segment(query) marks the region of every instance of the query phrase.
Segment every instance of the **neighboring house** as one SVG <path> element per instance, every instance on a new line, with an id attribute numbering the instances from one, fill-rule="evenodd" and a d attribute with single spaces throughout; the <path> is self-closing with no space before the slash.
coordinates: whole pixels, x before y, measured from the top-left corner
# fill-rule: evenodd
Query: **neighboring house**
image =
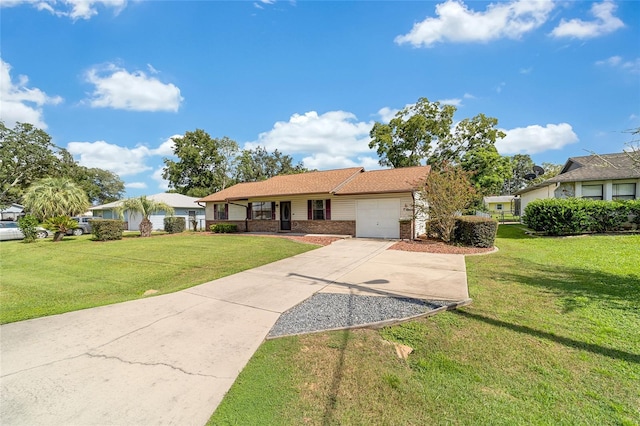
<path id="1" fill-rule="evenodd" d="M 195 219 L 198 223 L 198 228 L 201 229 L 204 225 L 205 215 L 203 206 L 196 204 L 198 198 L 175 193 L 161 193 L 148 196 L 147 198 L 157 201 L 163 202 L 173 207 L 175 211 L 173 217 L 185 217 L 187 228 L 192 228 L 191 221 Z M 95 206 L 90 208 L 94 217 L 105 219 L 119 219 L 123 218 L 127 224 L 127 229 L 133 231 L 137 231 L 142 220 L 142 215 L 125 210 L 121 218 L 117 211 L 118 207 L 122 204 L 122 200 L 111 203 Z M 162 211 L 149 216 L 154 230 L 164 230 L 164 224 L 165 212 Z"/>
<path id="2" fill-rule="evenodd" d="M 20 217 L 24 216 L 24 206 L 14 203 L 1 210 L 0 211 L 0 220 L 5 221 L 17 221 Z"/>
<path id="3" fill-rule="evenodd" d="M 593 155 L 569 158 L 558 175 L 539 184 L 521 190 L 516 193 L 521 199 L 521 206 L 523 213 L 527 204 L 535 199 L 554 198 L 586 198 L 600 200 L 621 200 L 640 199 L 640 166 L 626 153 L 616 153 L 612 154 Z"/>
<path id="4" fill-rule="evenodd" d="M 515 201 L 516 197 L 512 195 L 508 195 L 506 196 L 489 196 L 483 197 L 483 202 L 487 210 L 492 213 L 511 213 L 515 211 Z"/>
<path id="5" fill-rule="evenodd" d="M 358 237 L 397 238 L 411 238 L 424 232 L 424 219 L 418 219 L 414 208 L 418 190 L 425 180 L 430 170 L 429 165 L 385 170 L 366 171 L 361 167 L 276 176 L 264 181 L 238 184 L 198 200 L 206 205 L 206 227 L 218 223 L 235 223 L 240 231 L 269 232 L 285 232 L 350 235 Z"/>

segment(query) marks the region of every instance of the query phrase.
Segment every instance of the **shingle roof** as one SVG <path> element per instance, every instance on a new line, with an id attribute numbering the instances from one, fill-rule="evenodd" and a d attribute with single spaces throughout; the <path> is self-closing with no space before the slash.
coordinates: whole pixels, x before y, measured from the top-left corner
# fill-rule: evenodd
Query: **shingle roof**
<path id="1" fill-rule="evenodd" d="M 515 197 L 512 195 L 507 195 L 505 196 L 489 196 L 483 197 L 484 204 L 485 203 L 507 203 L 512 201 Z"/>
<path id="2" fill-rule="evenodd" d="M 339 187 L 335 192 L 336 195 L 350 195 L 363 194 L 388 193 L 409 192 L 418 189 L 424 182 L 430 170 L 430 166 L 419 166 L 415 167 L 398 168 L 385 170 L 377 170 L 361 173 Z"/>
<path id="3" fill-rule="evenodd" d="M 337 187 L 346 181 L 363 172 L 363 167 L 355 167 L 351 168 L 323 171 L 310 172 L 298 174 L 276 176 L 261 182 L 241 183 L 205 197 L 199 200 L 201 202 L 221 202 L 229 200 L 236 200 L 269 196 L 298 195 L 307 194 L 330 193 L 334 191 Z"/>
<path id="4" fill-rule="evenodd" d="M 624 179 L 631 179 L 640 178 L 640 168 L 632 159 L 628 153 L 615 153 L 613 154 L 591 155 L 587 156 L 573 157 L 569 158 L 565 164 L 561 172 L 556 176 L 536 185 L 519 190 L 514 194 L 518 195 L 526 193 L 541 187 L 547 186 L 553 183 L 603 180 Z"/>
<path id="5" fill-rule="evenodd" d="M 560 174 L 548 180 L 549 183 L 558 182 L 583 181 L 613 179 L 640 178 L 640 167 L 634 165 L 632 158 L 626 153 L 594 155 L 576 157 L 571 157 L 564 166 Z"/>
<path id="6" fill-rule="evenodd" d="M 176 193 L 160 193 L 152 195 L 146 197 L 150 199 L 163 202 L 175 208 L 188 208 L 192 209 L 203 208 L 197 205 L 198 197 L 191 197 Z M 92 207 L 88 210 L 108 210 L 121 206 L 122 200 Z"/>

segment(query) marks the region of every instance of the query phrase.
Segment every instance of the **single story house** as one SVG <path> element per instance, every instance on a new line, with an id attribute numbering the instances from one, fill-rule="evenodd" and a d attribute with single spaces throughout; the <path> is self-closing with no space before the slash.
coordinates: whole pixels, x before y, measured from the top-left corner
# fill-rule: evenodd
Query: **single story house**
<path id="1" fill-rule="evenodd" d="M 489 212 L 494 213 L 511 213 L 515 211 L 515 201 L 516 197 L 512 195 L 508 195 L 504 196 L 489 196 L 483 197 L 483 201 L 484 205 Z"/>
<path id="2" fill-rule="evenodd" d="M 429 165 L 395 169 L 367 171 L 359 167 L 276 176 L 264 181 L 238 184 L 198 200 L 205 204 L 206 227 L 218 223 L 234 223 L 240 231 L 265 232 L 286 232 L 349 235 L 359 237 L 396 238 L 410 239 L 424 232 L 424 221 L 415 209 L 418 193 L 430 170 Z"/>
<path id="3" fill-rule="evenodd" d="M 203 206 L 197 204 L 198 198 L 175 193 L 160 193 L 146 197 L 155 201 L 163 202 L 174 208 L 174 217 L 185 217 L 187 228 L 191 228 L 191 220 L 197 220 L 199 229 L 204 226 L 205 214 L 205 210 Z M 89 208 L 95 218 L 110 219 L 121 219 L 117 211 L 118 207 L 122 204 L 122 200 L 96 206 Z M 142 220 L 142 215 L 126 210 L 122 213 L 127 224 L 126 230 L 137 231 Z M 150 218 L 154 230 L 164 230 L 164 218 L 168 215 L 163 211 L 150 215 Z"/>
<path id="4" fill-rule="evenodd" d="M 16 221 L 20 218 L 25 215 L 24 210 L 24 206 L 20 205 L 16 203 L 13 203 L 0 210 L 0 220 L 5 221 Z"/>
<path id="5" fill-rule="evenodd" d="M 521 197 L 521 206 L 523 213 L 527 204 L 535 199 L 554 198 L 586 198 L 600 200 L 628 200 L 640 198 L 640 165 L 634 162 L 629 153 L 620 153 L 574 157 L 569 158 L 558 175 L 539 184 L 521 190 L 515 193 Z"/>

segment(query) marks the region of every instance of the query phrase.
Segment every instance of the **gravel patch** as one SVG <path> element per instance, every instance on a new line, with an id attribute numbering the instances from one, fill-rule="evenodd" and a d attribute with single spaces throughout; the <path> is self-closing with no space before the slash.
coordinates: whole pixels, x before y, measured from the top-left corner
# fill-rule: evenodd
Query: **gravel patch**
<path id="1" fill-rule="evenodd" d="M 371 296 L 323 293 L 318 293 L 296 306 L 282 314 L 269 333 L 268 337 L 308 333 L 332 329 L 350 327 L 388 320 L 399 319 L 416 316 L 453 303 L 446 301 L 426 301 L 408 298 Z"/>

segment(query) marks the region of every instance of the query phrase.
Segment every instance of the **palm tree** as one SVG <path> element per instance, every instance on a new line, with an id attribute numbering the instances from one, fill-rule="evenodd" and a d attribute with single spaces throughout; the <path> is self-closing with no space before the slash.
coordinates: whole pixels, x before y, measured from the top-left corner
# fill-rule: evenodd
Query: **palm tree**
<path id="1" fill-rule="evenodd" d="M 71 180 L 67 178 L 44 178 L 31 185 L 27 190 L 23 198 L 23 203 L 26 209 L 40 221 L 59 216 L 75 216 L 83 213 L 89 208 L 90 204 L 86 192 Z"/>
<path id="2" fill-rule="evenodd" d="M 77 222 L 68 216 L 58 216 L 49 218 L 44 222 L 43 226 L 47 229 L 54 232 L 53 242 L 57 242 L 61 241 L 68 231 L 76 228 L 78 224 Z"/>
<path id="3" fill-rule="evenodd" d="M 140 237 L 150 237 L 152 230 L 152 224 L 149 218 L 150 215 L 164 210 L 167 215 L 174 215 L 174 208 L 163 202 L 150 199 L 145 196 L 135 198 L 131 198 L 123 201 L 119 208 L 121 217 L 125 209 L 134 213 L 139 213 L 143 218 L 140 224 Z"/>

